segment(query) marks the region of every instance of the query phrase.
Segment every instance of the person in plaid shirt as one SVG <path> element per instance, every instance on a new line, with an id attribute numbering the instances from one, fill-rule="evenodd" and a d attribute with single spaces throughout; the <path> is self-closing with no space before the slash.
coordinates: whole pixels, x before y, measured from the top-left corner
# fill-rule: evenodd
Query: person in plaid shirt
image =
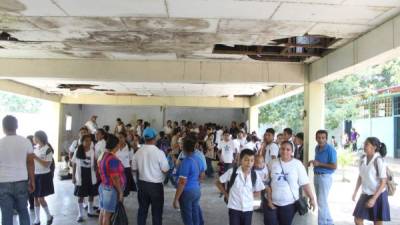
<path id="1" fill-rule="evenodd" d="M 121 161 L 113 154 L 119 149 L 118 143 L 119 141 L 117 137 L 113 135 L 109 135 L 107 139 L 106 146 L 106 150 L 100 158 L 98 165 L 99 172 L 101 180 L 101 183 L 99 187 L 99 197 L 101 213 L 100 212 L 99 223 L 101 225 L 109 225 L 111 216 L 115 211 L 116 206 L 118 201 L 122 202 L 124 197 L 123 193 L 126 181 L 124 173 L 124 168 Z"/>

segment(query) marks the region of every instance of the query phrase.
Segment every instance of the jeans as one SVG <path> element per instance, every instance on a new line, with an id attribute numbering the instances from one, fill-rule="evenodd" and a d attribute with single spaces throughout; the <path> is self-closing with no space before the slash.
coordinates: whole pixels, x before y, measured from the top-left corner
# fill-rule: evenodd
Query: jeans
<path id="1" fill-rule="evenodd" d="M 207 168 L 206 172 L 205 172 L 208 177 L 212 177 L 214 175 L 214 171 L 212 165 L 212 159 L 210 158 L 206 158 Z"/>
<path id="2" fill-rule="evenodd" d="M 19 182 L 14 182 L 0 183 L 0 205 L 2 216 L 2 225 L 13 225 L 13 214 L 14 208 L 18 212 L 20 225 L 30 225 L 30 218 L 27 207 L 28 195 L 28 181 L 21 181 Z"/>
<path id="3" fill-rule="evenodd" d="M 272 209 L 268 207 L 269 206 L 264 207 L 264 225 L 291 225 L 296 212 L 296 208 L 294 203 L 289 205 L 283 206 L 276 206 L 276 209 Z"/>
<path id="4" fill-rule="evenodd" d="M 183 191 L 183 192 L 179 200 L 180 205 L 181 215 L 183 222 L 186 225 L 199 225 L 201 224 L 200 213 L 200 207 L 199 203 L 201 194 L 200 189 L 194 189 L 187 191 Z"/>
<path id="5" fill-rule="evenodd" d="M 251 225 L 252 223 L 252 215 L 253 211 L 248 211 L 244 212 L 232 209 L 229 209 L 229 225 Z"/>
<path id="6" fill-rule="evenodd" d="M 152 220 L 152 225 L 162 225 L 162 218 L 164 202 L 164 189 L 162 183 L 152 183 L 138 180 L 138 198 L 139 206 L 137 220 L 137 225 L 146 225 L 148 210 L 151 204 Z"/>
<path id="7" fill-rule="evenodd" d="M 318 225 L 332 225 L 333 223 L 330 212 L 328 204 L 328 197 L 330 189 L 332 185 L 332 175 L 330 174 L 321 174 L 319 175 L 315 174 L 314 177 L 314 183 L 316 194 L 318 206 Z"/>

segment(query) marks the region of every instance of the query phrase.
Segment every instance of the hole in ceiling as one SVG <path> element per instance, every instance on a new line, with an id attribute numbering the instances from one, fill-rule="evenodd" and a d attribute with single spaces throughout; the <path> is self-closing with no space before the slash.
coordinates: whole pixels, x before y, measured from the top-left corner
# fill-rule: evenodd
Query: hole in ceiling
<path id="1" fill-rule="evenodd" d="M 303 62 L 312 57 L 320 58 L 332 51 L 333 49 L 329 47 L 339 40 L 338 38 L 321 35 L 312 35 L 304 34 L 306 35 L 272 40 L 272 43 L 264 46 L 260 45 L 253 45 L 249 46 L 245 45 L 237 45 L 231 46 L 220 44 L 215 44 L 213 51 L 214 54 L 225 54 L 246 55 L 251 59 L 263 61 L 273 61 L 296 62 Z"/>
<path id="2" fill-rule="evenodd" d="M 0 33 L 0 40 L 3 41 L 19 41 L 17 38 L 13 37 L 7 32 L 4 32 L 4 31 Z"/>
<path id="3" fill-rule="evenodd" d="M 99 85 L 83 84 L 59 84 L 57 87 L 57 88 L 62 89 L 69 89 L 71 91 L 79 90 L 84 89 L 97 91 L 102 92 L 112 92 L 116 91 L 112 89 L 108 89 L 94 88 L 98 86 Z"/>

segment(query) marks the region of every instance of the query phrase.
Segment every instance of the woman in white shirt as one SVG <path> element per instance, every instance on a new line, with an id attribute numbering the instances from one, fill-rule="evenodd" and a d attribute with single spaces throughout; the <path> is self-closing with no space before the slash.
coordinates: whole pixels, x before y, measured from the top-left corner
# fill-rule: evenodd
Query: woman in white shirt
<path id="1" fill-rule="evenodd" d="M 47 217 L 47 225 L 53 224 L 53 217 L 49 210 L 45 197 L 54 194 L 53 174 L 54 170 L 54 166 L 53 157 L 54 151 L 50 144 L 48 143 L 48 139 L 46 133 L 42 131 L 37 131 L 34 135 L 34 142 L 36 145 L 34 151 L 35 173 L 35 189 L 34 194 L 35 216 L 34 225 L 40 225 L 40 205 L 46 213 Z"/>
<path id="2" fill-rule="evenodd" d="M 131 191 L 137 192 L 137 187 L 135 182 L 133 178 L 132 171 L 131 167 L 134 156 L 134 152 L 128 143 L 126 139 L 127 135 L 125 132 L 121 132 L 118 134 L 119 144 L 119 149 L 115 154 L 117 158 L 121 161 L 124 167 L 124 171 L 126 179 L 126 183 L 124 193 L 124 197 L 128 196 Z"/>
<path id="3" fill-rule="evenodd" d="M 293 149 L 293 145 L 287 141 L 281 143 L 280 152 L 280 158 L 272 160 L 269 168 L 270 174 L 270 189 L 272 193 L 268 193 L 268 206 L 264 208 L 264 223 L 268 224 L 291 225 L 296 211 L 295 203 L 299 198 L 299 188 L 301 187 L 305 194 L 309 199 L 309 203 L 312 209 L 315 210 L 315 202 L 314 197 L 305 168 L 302 162 L 292 157 Z"/>
<path id="4" fill-rule="evenodd" d="M 379 225 L 383 224 L 383 221 L 390 221 L 390 209 L 388 201 L 388 194 L 386 188 L 387 175 L 386 174 L 386 164 L 383 159 L 386 155 L 386 148 L 385 144 L 380 142 L 378 138 L 374 137 L 368 137 L 364 143 L 364 151 L 365 155 L 361 157 L 359 168 L 359 175 L 354 193 L 352 199 L 355 200 L 358 190 L 361 185 L 362 192 L 355 209 L 353 213 L 356 225 L 362 225 L 364 219 L 366 220 L 373 221 L 375 225 Z"/>

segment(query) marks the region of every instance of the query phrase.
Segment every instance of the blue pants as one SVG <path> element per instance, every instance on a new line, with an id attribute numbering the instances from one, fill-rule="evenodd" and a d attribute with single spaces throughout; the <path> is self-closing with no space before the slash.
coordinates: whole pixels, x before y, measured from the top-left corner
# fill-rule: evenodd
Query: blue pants
<path id="1" fill-rule="evenodd" d="M 162 220 L 164 201 L 164 189 L 162 183 L 152 183 L 138 180 L 138 198 L 139 206 L 137 220 L 137 225 L 146 225 L 147 216 L 148 214 L 148 210 L 151 204 L 152 222 L 153 225 L 162 225 Z"/>
<path id="2" fill-rule="evenodd" d="M 289 205 L 283 206 L 276 206 L 276 209 L 270 209 L 268 206 L 264 207 L 264 225 L 291 225 L 296 212 L 296 208 L 294 203 Z"/>
<path id="3" fill-rule="evenodd" d="M 201 223 L 200 207 L 199 203 L 201 194 L 199 189 L 192 189 L 194 190 L 184 191 L 183 192 L 179 200 L 182 220 L 185 225 L 200 225 Z"/>
<path id="4" fill-rule="evenodd" d="M 213 159 L 209 158 L 206 157 L 207 168 L 206 172 L 205 172 L 208 177 L 213 177 L 214 173 L 214 171 L 212 165 L 212 160 Z"/>
<path id="5" fill-rule="evenodd" d="M 229 225 L 251 225 L 252 223 L 252 217 L 253 211 L 248 211 L 244 212 L 232 209 L 229 209 Z"/>
<path id="6" fill-rule="evenodd" d="M 20 225 L 30 225 L 30 219 L 27 207 L 28 195 L 28 181 L 21 181 L 19 182 L 0 183 L 0 205 L 2 216 L 2 225 L 13 225 L 13 214 L 14 208 L 18 212 Z"/>
<path id="7" fill-rule="evenodd" d="M 315 174 L 314 177 L 314 183 L 316 194 L 318 206 L 318 225 L 332 225 L 333 223 L 330 212 L 328 202 L 328 197 L 330 189 L 332 185 L 332 175 L 330 174 L 323 174 L 319 175 Z"/>

